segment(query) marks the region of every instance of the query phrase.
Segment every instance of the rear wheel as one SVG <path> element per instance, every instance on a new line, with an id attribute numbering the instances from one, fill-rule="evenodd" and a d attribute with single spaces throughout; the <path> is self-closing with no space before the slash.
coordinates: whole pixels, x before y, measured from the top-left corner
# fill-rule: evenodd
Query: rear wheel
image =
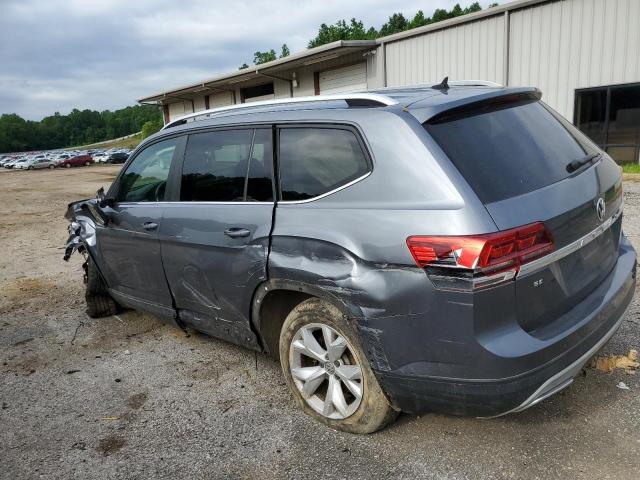
<path id="1" fill-rule="evenodd" d="M 357 434 L 372 433 L 382 428 L 396 418 L 397 412 L 393 410 L 370 368 L 360 347 L 354 330 L 338 309 L 319 299 L 311 298 L 296 306 L 286 318 L 281 331 L 279 347 L 281 365 L 287 382 L 298 404 L 308 415 L 335 429 Z"/>
<path id="2" fill-rule="evenodd" d="M 89 161 L 85 162 L 85 166 L 87 166 L 91 165 L 91 162 L 87 162 Z"/>
<path id="3" fill-rule="evenodd" d="M 55 167 L 53 164 L 51 166 L 50 164 L 48 168 L 50 169 L 54 169 Z"/>
<path id="4" fill-rule="evenodd" d="M 65 165 L 66 168 L 71 168 L 71 164 L 68 163 L 66 164 Z"/>
<path id="5" fill-rule="evenodd" d="M 85 277 L 86 289 L 85 297 L 87 306 L 86 312 L 89 317 L 94 318 L 106 317 L 117 313 L 117 304 L 108 293 L 107 287 L 91 257 L 89 257 L 86 264 L 86 273 Z"/>

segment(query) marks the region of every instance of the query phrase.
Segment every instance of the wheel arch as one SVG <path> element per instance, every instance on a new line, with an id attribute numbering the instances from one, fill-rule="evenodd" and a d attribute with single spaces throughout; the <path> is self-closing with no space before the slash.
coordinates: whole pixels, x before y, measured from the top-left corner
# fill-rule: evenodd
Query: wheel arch
<path id="1" fill-rule="evenodd" d="M 319 286 L 298 281 L 282 279 L 271 279 L 264 282 L 257 287 L 252 302 L 251 318 L 252 326 L 259 336 L 262 345 L 267 354 L 277 359 L 279 355 L 278 350 L 278 345 L 281 327 L 288 314 L 300 303 L 309 298 L 318 298 L 327 302 L 335 307 L 347 318 L 362 317 L 362 312 L 357 305 L 347 303 L 337 296 Z"/>

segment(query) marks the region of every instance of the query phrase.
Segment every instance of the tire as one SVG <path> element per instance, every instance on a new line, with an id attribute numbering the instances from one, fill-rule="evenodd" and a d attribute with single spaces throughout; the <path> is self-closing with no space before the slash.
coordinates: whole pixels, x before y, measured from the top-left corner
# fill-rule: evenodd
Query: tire
<path id="1" fill-rule="evenodd" d="M 89 161 L 85 162 L 85 166 L 90 166 L 91 164 L 91 162 L 87 162 Z"/>
<path id="2" fill-rule="evenodd" d="M 282 326 L 279 343 L 280 360 L 285 379 L 301 409 L 316 420 L 334 429 L 351 433 L 362 434 L 374 433 L 394 420 L 398 414 L 391 406 L 369 366 L 354 329 L 338 309 L 328 303 L 316 298 L 311 298 L 299 304 L 289 313 Z M 326 337 L 331 345 L 338 345 L 337 349 L 326 349 Z M 302 393 L 303 388 L 309 392 L 305 398 Z M 329 399 L 328 391 L 336 392 Z M 360 392 L 360 399 L 352 392 Z"/>
<path id="3" fill-rule="evenodd" d="M 53 165 L 49 165 L 48 169 L 49 167 L 49 169 L 53 169 L 56 167 Z"/>
<path id="4" fill-rule="evenodd" d="M 65 165 L 66 168 L 71 168 L 71 164 L 68 163 L 66 164 Z"/>
<path id="5" fill-rule="evenodd" d="M 30 166 L 26 169 L 29 170 L 33 170 L 33 167 Z"/>
<path id="6" fill-rule="evenodd" d="M 86 263 L 85 272 L 85 277 L 86 289 L 85 298 L 87 306 L 86 312 L 89 317 L 94 318 L 98 318 L 110 316 L 116 314 L 118 310 L 116 302 L 111 297 L 108 293 L 106 285 L 92 259 L 89 257 Z"/>

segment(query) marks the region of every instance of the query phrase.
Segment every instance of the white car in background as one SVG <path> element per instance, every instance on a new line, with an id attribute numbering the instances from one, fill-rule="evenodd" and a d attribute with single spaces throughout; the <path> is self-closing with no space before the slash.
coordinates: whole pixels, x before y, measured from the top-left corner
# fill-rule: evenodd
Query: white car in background
<path id="1" fill-rule="evenodd" d="M 110 155 L 105 152 L 99 152 L 101 153 L 97 153 L 93 154 L 93 158 L 96 163 L 106 163 Z"/>
<path id="2" fill-rule="evenodd" d="M 11 167 L 8 168 L 19 169 L 27 169 L 29 163 L 31 159 L 28 157 L 22 157 L 13 163 Z"/>

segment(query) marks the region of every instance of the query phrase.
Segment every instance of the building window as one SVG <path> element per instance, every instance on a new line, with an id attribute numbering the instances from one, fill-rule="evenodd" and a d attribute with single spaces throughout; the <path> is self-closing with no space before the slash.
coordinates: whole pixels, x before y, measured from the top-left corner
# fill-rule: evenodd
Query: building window
<path id="1" fill-rule="evenodd" d="M 640 162 L 640 84 L 635 84 L 576 90 L 575 121 L 576 125 L 615 160 L 620 164 Z"/>
<path id="2" fill-rule="evenodd" d="M 241 95 L 242 103 L 246 103 L 254 101 L 267 100 L 274 98 L 274 87 L 273 83 L 265 84 L 251 87 L 241 88 Z"/>

